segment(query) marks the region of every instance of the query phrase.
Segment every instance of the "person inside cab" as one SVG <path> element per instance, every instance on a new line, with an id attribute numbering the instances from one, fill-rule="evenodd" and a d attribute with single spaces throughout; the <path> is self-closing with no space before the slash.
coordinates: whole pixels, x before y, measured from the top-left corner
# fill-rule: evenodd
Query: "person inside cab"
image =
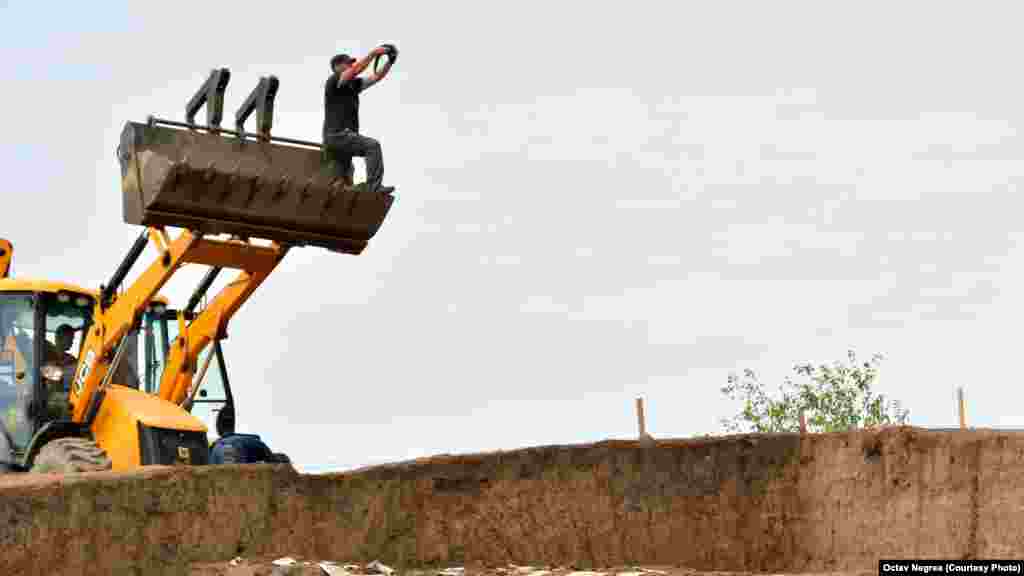
<path id="1" fill-rule="evenodd" d="M 69 395 L 70 390 L 69 385 L 76 368 L 77 360 L 69 351 L 73 345 L 75 329 L 67 324 L 61 324 L 56 330 L 53 344 L 47 343 L 47 356 L 42 372 L 46 387 L 47 399 L 47 410 L 50 420 L 64 420 L 70 418 Z"/>

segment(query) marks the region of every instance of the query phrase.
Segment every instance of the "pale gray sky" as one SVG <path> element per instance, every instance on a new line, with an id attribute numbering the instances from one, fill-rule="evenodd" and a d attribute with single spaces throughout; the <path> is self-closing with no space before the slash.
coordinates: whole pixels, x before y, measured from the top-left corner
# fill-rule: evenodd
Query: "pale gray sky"
<path id="1" fill-rule="evenodd" d="M 403 50 L 390 78 L 363 96 L 362 129 L 384 142 L 386 182 L 398 187 L 399 200 L 366 254 L 351 258 L 313 249 L 295 250 L 234 319 L 226 345 L 243 431 L 256 431 L 306 469 L 341 468 L 428 455 L 634 436 L 633 398 L 646 397 L 650 431 L 662 437 L 714 432 L 734 408 L 719 393 L 728 373 L 748 366 L 777 381 L 798 361 L 824 362 L 843 357 L 847 349 L 884 354 L 881 389 L 904 400 L 916 425 L 955 424 L 955 386 L 965 385 L 971 425 L 1020 426 L 1024 394 L 1016 374 L 1024 266 L 1018 222 L 1024 178 L 1024 84 L 1018 71 L 1020 8 L 1013 2 L 634 2 L 604 6 L 566 2 L 290 3 L 271 10 L 250 2 L 104 3 L 67 7 L 16 0 L 0 8 L 0 102 L 5 110 L 0 149 L 5 181 L 4 235 L 16 245 L 15 273 L 96 286 L 107 279 L 139 230 L 122 222 L 115 148 L 124 122 L 154 115 L 182 119 L 184 104 L 214 66 L 232 69 L 226 107 L 232 114 L 262 74 L 279 76 L 275 133 L 316 140 L 322 118 L 322 88 L 331 54 L 393 42 Z M 201 270 L 164 291 L 182 303 Z"/>

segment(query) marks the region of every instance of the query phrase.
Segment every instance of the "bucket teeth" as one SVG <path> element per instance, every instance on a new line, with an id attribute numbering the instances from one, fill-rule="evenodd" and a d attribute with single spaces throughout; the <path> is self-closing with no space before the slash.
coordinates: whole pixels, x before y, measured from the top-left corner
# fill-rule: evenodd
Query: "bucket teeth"
<path id="1" fill-rule="evenodd" d="M 312 197 L 312 193 L 310 190 L 314 183 L 314 178 L 309 178 L 303 185 L 299 194 L 299 204 L 304 203 Z"/>
<path id="2" fill-rule="evenodd" d="M 322 207 L 322 213 L 326 213 L 330 211 L 330 209 L 334 202 L 338 193 L 334 187 L 332 187 L 327 193 L 325 200 Z"/>
<path id="3" fill-rule="evenodd" d="M 213 182 L 217 175 L 216 166 L 216 161 L 211 160 L 203 172 L 203 178 L 204 182 L 208 184 Z"/>
<path id="4" fill-rule="evenodd" d="M 247 178 L 248 190 L 249 190 L 243 207 L 248 208 L 252 205 L 260 186 L 260 180 L 258 176 L 252 176 Z"/>
<path id="5" fill-rule="evenodd" d="M 178 161 L 172 163 L 169 169 L 169 173 L 167 178 L 169 187 L 173 188 L 177 188 L 181 176 L 187 172 L 187 167 L 182 161 Z"/>
<path id="6" fill-rule="evenodd" d="M 242 181 L 241 172 L 241 163 L 239 160 L 228 175 L 227 182 L 220 194 L 219 199 L 222 202 L 226 201 L 233 191 L 239 188 Z"/>
<path id="7" fill-rule="evenodd" d="M 286 195 L 290 182 L 286 176 L 282 176 L 278 182 L 273 197 L 273 201 L 276 202 L 278 201 Z"/>
<path id="8" fill-rule="evenodd" d="M 234 185 L 238 184 L 241 178 L 241 163 L 240 161 L 235 164 L 234 168 L 230 171 L 229 182 L 230 184 Z"/>

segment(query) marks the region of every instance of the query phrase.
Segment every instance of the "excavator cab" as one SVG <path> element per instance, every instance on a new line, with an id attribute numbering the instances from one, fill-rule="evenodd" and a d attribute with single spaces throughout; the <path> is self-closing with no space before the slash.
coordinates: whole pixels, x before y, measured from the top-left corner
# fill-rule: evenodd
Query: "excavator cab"
<path id="1" fill-rule="evenodd" d="M 0 414 L 7 451 L 0 458 L 6 463 L 25 454 L 34 435 L 48 424 L 69 419 L 68 399 L 71 381 L 86 333 L 91 326 L 95 295 L 84 289 L 65 284 L 4 278 L 0 282 Z M 123 372 L 120 377 L 130 380 Z"/>
<path id="2" fill-rule="evenodd" d="M 82 340 L 80 334 L 90 327 L 93 299 L 87 295 L 68 291 L 49 291 L 25 285 L 26 291 L 16 290 L 15 282 L 8 280 L 0 288 L 0 331 L 3 335 L 3 346 L 0 352 L 0 390 L 4 427 L 12 441 L 12 448 L 23 453 L 35 431 L 49 422 L 65 418 L 68 411 L 67 402 L 70 378 L 74 373 L 76 353 L 80 351 Z M 65 326 L 71 335 L 67 346 L 58 346 L 57 331 Z"/>
<path id="3" fill-rule="evenodd" d="M 18 465 L 40 449 L 47 434 L 61 435 L 65 433 L 84 434 L 81 426 L 71 421 L 69 398 L 72 383 L 87 334 L 93 325 L 93 315 L 97 294 L 84 288 L 62 283 L 6 278 L 0 278 L 0 466 Z M 121 387 L 138 389 L 140 381 L 133 356 L 131 352 L 112 377 Z M 124 335 L 125 350 L 134 350 L 138 331 L 133 330 Z"/>

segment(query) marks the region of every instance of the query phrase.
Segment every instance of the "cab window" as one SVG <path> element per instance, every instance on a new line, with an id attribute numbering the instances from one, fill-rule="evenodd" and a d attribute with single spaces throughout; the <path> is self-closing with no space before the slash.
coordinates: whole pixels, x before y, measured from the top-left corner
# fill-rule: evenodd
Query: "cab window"
<path id="1" fill-rule="evenodd" d="M 51 296 L 47 300 L 45 330 L 46 350 L 52 361 L 63 354 L 67 354 L 73 359 L 77 359 L 81 352 L 86 333 L 91 323 L 92 300 L 83 296 L 75 296 L 55 297 Z M 70 333 L 70 337 L 66 342 L 58 342 L 58 331 Z"/>
<path id="2" fill-rule="evenodd" d="M 59 292 L 55 294 L 48 294 L 43 297 L 45 316 L 42 333 L 43 340 L 43 357 L 40 363 L 40 375 L 44 383 L 46 414 L 43 420 L 48 421 L 70 419 L 71 411 L 68 403 L 72 382 L 76 373 L 78 360 L 91 323 L 94 300 L 90 296 L 66 292 Z"/>
<path id="3" fill-rule="evenodd" d="M 190 411 L 207 425 L 209 437 L 213 439 L 217 437 L 217 419 L 219 412 L 225 408 L 228 402 L 227 392 L 224 378 L 226 371 L 222 363 L 223 355 L 217 353 L 218 346 L 211 342 L 200 356 L 198 365 L 201 369 L 207 358 L 212 354 L 212 359 L 196 394 Z M 197 373 L 195 378 L 199 378 Z"/>
<path id="4" fill-rule="evenodd" d="M 32 295 L 0 295 L 0 422 L 10 436 L 16 450 L 21 450 L 26 447 L 34 431 L 28 417 L 28 408 L 34 394 L 36 377 L 35 364 L 35 308 Z"/>
<path id="5" fill-rule="evenodd" d="M 211 440 L 215 437 L 216 424 L 218 415 L 228 404 L 228 388 L 226 367 L 223 363 L 223 352 L 220 346 L 211 342 L 200 354 L 195 367 L 196 371 L 192 378 L 198 379 L 199 372 L 211 354 L 213 355 L 202 381 L 194 396 L 190 411 L 207 425 Z M 144 329 L 145 351 L 141 369 L 145 392 L 152 394 L 157 394 L 166 364 L 169 348 L 178 336 L 178 322 L 160 313 L 146 313 L 143 324 Z M 173 319 L 173 311 L 169 316 Z"/>

